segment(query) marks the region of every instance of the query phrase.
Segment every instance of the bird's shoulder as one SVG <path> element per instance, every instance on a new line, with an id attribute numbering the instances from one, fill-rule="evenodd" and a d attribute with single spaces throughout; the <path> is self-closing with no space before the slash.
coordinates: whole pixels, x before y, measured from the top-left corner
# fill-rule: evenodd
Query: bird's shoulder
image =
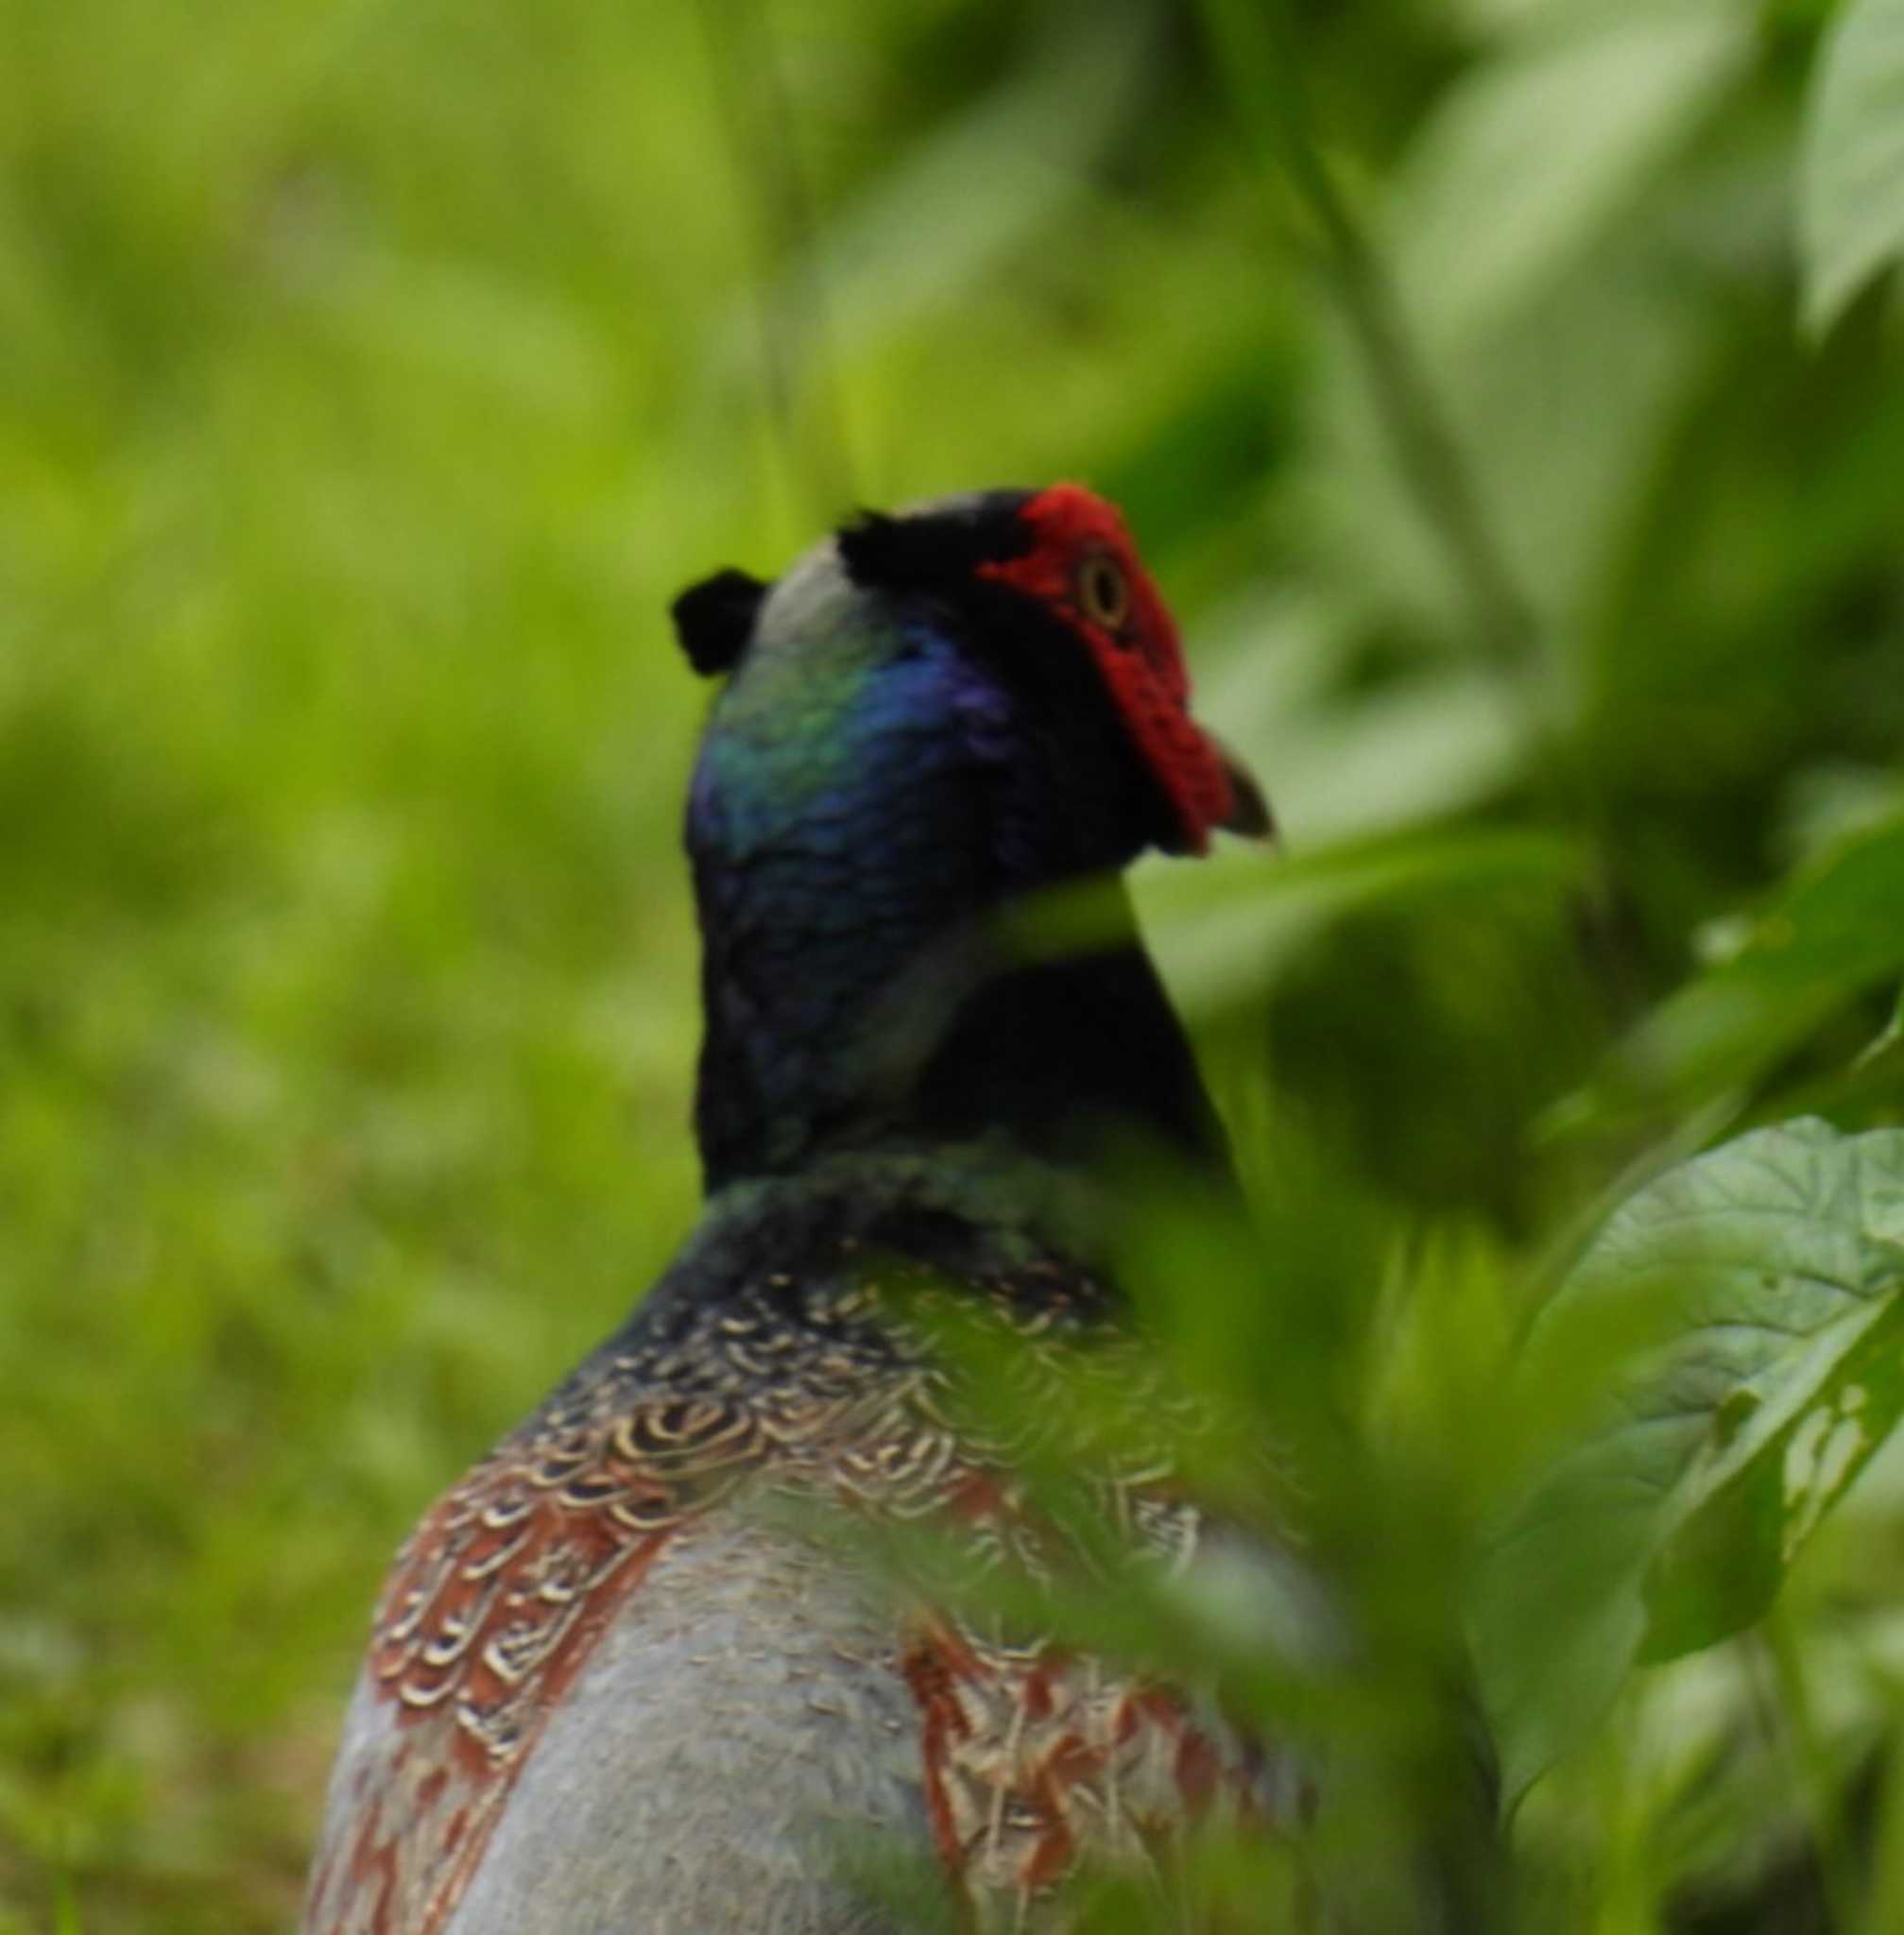
<path id="1" fill-rule="evenodd" d="M 313 1935 L 438 1928 L 466 1888 L 526 1757 L 605 1635 L 670 1549 L 706 1544 L 746 1490 L 848 1502 L 907 1522 L 940 1506 L 975 1523 L 996 1508 L 991 1448 L 964 1435 L 943 1408 L 948 1375 L 924 1340 L 917 1299 L 970 1298 L 1026 1336 L 1081 1335 L 1103 1326 L 1102 1290 L 1089 1273 L 1049 1258 L 954 1282 L 941 1267 L 814 1218 L 779 1216 L 690 1244 L 627 1323 L 429 1508 L 397 1554 L 381 1594 L 336 1771 L 305 1916 Z"/>

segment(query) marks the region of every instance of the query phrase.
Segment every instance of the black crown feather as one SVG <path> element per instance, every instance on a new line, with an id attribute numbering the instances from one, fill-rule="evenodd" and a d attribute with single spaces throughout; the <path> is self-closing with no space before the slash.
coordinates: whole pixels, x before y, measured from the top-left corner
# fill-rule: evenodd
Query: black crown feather
<path id="1" fill-rule="evenodd" d="M 945 499 L 896 516 L 866 509 L 838 533 L 839 553 L 849 575 L 858 585 L 901 590 L 935 591 L 963 587 L 979 566 L 1021 556 L 1032 543 L 1032 534 L 1017 514 L 1032 493 L 1018 489 L 1001 489 Z"/>

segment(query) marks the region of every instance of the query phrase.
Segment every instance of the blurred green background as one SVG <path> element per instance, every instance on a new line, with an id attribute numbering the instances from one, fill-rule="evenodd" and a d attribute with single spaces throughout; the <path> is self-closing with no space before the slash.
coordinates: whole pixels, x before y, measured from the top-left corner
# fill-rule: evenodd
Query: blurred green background
<path id="1" fill-rule="evenodd" d="M 849 505 L 1074 475 L 1121 499 L 1186 629 L 1204 715 L 1253 759 L 1279 811 L 1297 889 L 1265 895 L 1255 859 L 1145 878 L 1171 978 L 1222 1055 L 1228 1106 L 1295 1123 L 1450 1301 L 1382 1374 L 1397 1416 L 1475 1419 L 1516 1322 L 1509 1295 L 1634 1155 L 1715 1104 L 1771 1112 L 1798 1090 L 1854 1124 L 1898 1117 L 1896 1055 L 1842 1073 L 1886 1018 L 1881 975 L 1830 981 L 1777 1066 L 1704 1065 L 1687 1089 L 1608 1098 L 1589 1078 L 1789 869 L 1895 803 L 1904 694 L 1904 342 L 1881 288 L 1810 338 L 1800 329 L 1794 182 L 1826 5 L 1659 0 L 1322 0 L 1289 11 L 1155 0 L 0 0 L 0 1929 L 251 1933 L 292 1921 L 335 1722 L 381 1568 L 421 1505 L 626 1310 L 693 1214 L 694 934 L 676 823 L 704 696 L 665 631 L 666 599 L 717 563 L 771 572 Z M 1597 1876 L 1579 1926 L 1651 1928 L 1700 1876 L 1760 1861 L 1788 1819 L 1862 1781 L 1903 1680 L 1904 1512 L 1884 1485 L 1788 1594 L 1804 1644 L 1845 1654 L 1809 1787 L 1774 1745 L 1754 1759 L 1741 1695 L 1681 1675 L 1671 1697 L 1721 1719 L 1697 1767 L 1630 1757 L 1686 1728 L 1650 1705 L 1545 1817 L 1553 1860 Z M 1300 172 L 1316 159 L 1399 295 L 1396 320 Z"/>

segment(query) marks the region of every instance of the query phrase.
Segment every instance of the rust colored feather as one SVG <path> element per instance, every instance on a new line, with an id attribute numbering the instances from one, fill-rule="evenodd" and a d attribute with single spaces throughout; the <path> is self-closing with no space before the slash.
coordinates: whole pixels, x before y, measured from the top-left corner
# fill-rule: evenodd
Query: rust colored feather
<path id="1" fill-rule="evenodd" d="M 784 1280 L 695 1313 L 685 1332 L 654 1336 L 599 1358 L 437 1503 L 399 1555 L 378 1608 L 359 1699 L 373 1742 L 356 1755 L 311 1888 L 306 1935 L 437 1935 L 472 1881 L 517 1777 L 590 1656 L 664 1550 L 716 1522 L 746 1484 L 845 1507 L 863 1527 L 930 1528 L 981 1568 L 1004 1563 L 1046 1573 L 1064 1562 L 1065 1539 L 1025 1506 L 1009 1445 L 959 1421 L 955 1378 L 935 1363 L 921 1332 L 879 1309 L 880 1293 L 865 1284 L 789 1296 Z M 1044 1643 L 986 1637 L 923 1603 L 908 1622 L 896 1615 L 890 1670 L 910 1688 L 918 1716 L 918 1768 L 936 1851 L 958 1896 L 982 1923 L 1017 1920 L 1087 1853 L 1135 1861 L 1217 1806 L 1270 1819 L 1261 1755 L 1177 1695 Z M 1001 1278 L 991 1308 L 1011 1327 L 1029 1434 L 1070 1430 L 1062 1390 L 1094 1298 L 1067 1299 L 1045 1281 L 1035 1304 Z M 1162 1563 L 1181 1566 L 1194 1551 L 1200 1520 L 1155 1456 L 1099 1472 L 1102 1513 Z M 1141 1409 L 1161 1403 L 1149 1377 Z"/>

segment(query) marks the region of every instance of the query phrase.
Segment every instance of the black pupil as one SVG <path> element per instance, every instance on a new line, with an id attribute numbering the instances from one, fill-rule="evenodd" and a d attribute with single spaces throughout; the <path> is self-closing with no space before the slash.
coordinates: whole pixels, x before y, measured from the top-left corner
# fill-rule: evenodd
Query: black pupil
<path id="1" fill-rule="evenodd" d="M 1085 578 L 1086 598 L 1094 617 L 1112 625 L 1120 624 L 1124 614 L 1125 600 L 1123 581 L 1115 567 L 1106 560 L 1096 559 L 1087 564 Z"/>

